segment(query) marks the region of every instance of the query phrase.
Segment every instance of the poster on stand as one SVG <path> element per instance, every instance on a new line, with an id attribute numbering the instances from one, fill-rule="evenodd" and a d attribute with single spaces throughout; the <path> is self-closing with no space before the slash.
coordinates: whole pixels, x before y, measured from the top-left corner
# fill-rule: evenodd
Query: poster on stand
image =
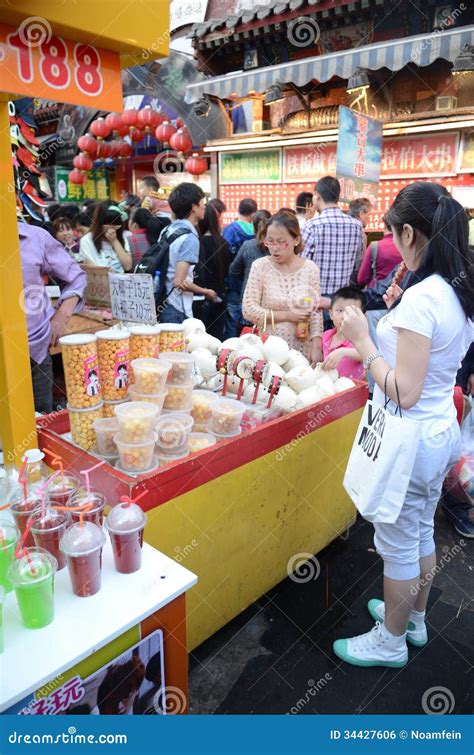
<path id="1" fill-rule="evenodd" d="M 9 714 L 32 715 L 166 715 L 167 709 L 165 678 L 163 631 L 158 629 L 134 646 L 83 678 L 80 673 L 60 675 L 54 680 L 20 703 L 5 712 Z M 64 676 L 69 676 L 63 683 Z"/>
<path id="2" fill-rule="evenodd" d="M 339 124 L 336 169 L 336 174 L 341 184 L 341 201 L 350 201 L 360 196 L 369 197 L 374 205 L 377 198 L 378 185 L 380 177 L 382 154 L 383 123 L 344 106 L 339 107 Z"/>

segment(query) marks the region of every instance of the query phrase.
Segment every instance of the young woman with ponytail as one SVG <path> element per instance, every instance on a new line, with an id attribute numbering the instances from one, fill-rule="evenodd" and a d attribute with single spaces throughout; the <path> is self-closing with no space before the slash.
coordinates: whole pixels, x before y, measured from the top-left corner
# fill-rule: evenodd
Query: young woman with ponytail
<path id="1" fill-rule="evenodd" d="M 349 663 L 362 666 L 404 666 L 408 660 L 407 641 L 419 647 L 427 643 L 425 612 L 436 563 L 433 520 L 445 475 L 460 456 L 460 436 L 453 399 L 453 391 L 457 370 L 473 338 L 474 300 L 474 251 L 468 246 L 468 220 L 465 210 L 442 186 L 427 182 L 415 182 L 399 193 L 387 215 L 387 221 L 393 230 L 394 241 L 409 271 L 409 282 L 404 291 L 396 284 L 389 288 L 385 297 L 389 311 L 377 327 L 378 352 L 368 333 L 367 320 L 359 308 L 346 308 L 342 328 L 343 336 L 354 344 L 375 380 L 374 402 L 383 406 L 385 381 L 387 386 L 388 410 L 393 414 L 397 407 L 397 388 L 403 416 L 422 423 L 419 445 L 404 504 L 397 520 L 392 524 L 374 524 L 376 549 L 384 561 L 384 601 L 373 599 L 368 602 L 368 610 L 377 623 L 371 631 L 360 636 L 335 641 L 334 648 L 336 655 Z"/>

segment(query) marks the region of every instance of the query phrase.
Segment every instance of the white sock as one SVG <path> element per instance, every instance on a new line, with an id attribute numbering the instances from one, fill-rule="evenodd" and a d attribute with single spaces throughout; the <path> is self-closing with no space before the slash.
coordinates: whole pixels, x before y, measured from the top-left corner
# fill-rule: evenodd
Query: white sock
<path id="1" fill-rule="evenodd" d="M 417 628 L 421 628 L 425 621 L 425 617 L 426 611 L 419 611 L 411 610 L 409 618 L 410 622 L 414 623 Z"/>
<path id="2" fill-rule="evenodd" d="M 381 630 L 387 638 L 395 644 L 405 644 L 406 638 L 406 631 L 401 635 L 395 635 L 391 633 L 388 629 L 385 624 L 381 624 Z"/>

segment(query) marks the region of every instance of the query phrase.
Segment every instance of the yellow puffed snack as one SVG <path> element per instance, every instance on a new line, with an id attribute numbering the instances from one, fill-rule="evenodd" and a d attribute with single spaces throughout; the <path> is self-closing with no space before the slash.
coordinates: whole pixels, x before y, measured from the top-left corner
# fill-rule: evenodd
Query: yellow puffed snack
<path id="1" fill-rule="evenodd" d="M 126 399 L 130 382 L 130 335 L 128 330 L 116 329 L 97 331 L 97 343 L 102 392 L 102 397 L 108 401 Z"/>
<path id="2" fill-rule="evenodd" d="M 96 406 L 101 403 L 101 392 L 97 345 L 97 337 L 93 334 L 71 334 L 58 339 L 61 347 L 63 365 L 66 384 L 66 391 L 69 405 L 73 408 L 81 409 Z"/>
<path id="3" fill-rule="evenodd" d="M 69 413 L 71 436 L 74 443 L 85 450 L 90 450 L 96 446 L 96 434 L 94 428 L 94 421 L 103 417 L 103 405 L 101 404 L 97 407 L 90 409 L 77 409 L 73 408 L 68 404 L 67 408 Z"/>
<path id="4" fill-rule="evenodd" d="M 160 326 L 144 325 L 134 326 L 129 328 L 130 334 L 130 361 L 139 358 L 151 357 L 158 358 L 160 351 Z"/>
<path id="5" fill-rule="evenodd" d="M 184 326 L 180 324 L 172 324 L 166 323 L 160 325 L 160 352 L 185 352 Z"/>

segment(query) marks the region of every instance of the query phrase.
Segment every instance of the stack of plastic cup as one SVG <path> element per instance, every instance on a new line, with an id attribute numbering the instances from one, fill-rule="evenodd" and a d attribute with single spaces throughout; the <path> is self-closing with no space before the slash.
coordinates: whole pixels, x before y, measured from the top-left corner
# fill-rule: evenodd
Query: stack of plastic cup
<path id="1" fill-rule="evenodd" d="M 32 629 L 45 627 L 53 621 L 54 615 L 54 580 L 57 567 L 57 561 L 52 555 L 42 548 L 28 548 L 28 554 L 12 562 L 8 571 L 7 576 L 14 588 L 22 620 L 25 626 Z"/>
<path id="2" fill-rule="evenodd" d="M 103 522 L 103 514 L 106 504 L 106 500 L 104 495 L 98 492 L 91 490 L 89 492 L 85 489 L 81 489 L 71 496 L 66 505 L 70 510 L 70 515 L 73 522 L 79 522 L 81 518 L 81 513 L 84 522 L 90 522 L 100 527 Z M 87 505 L 91 505 L 89 509 L 81 511 L 74 511 L 73 509 Z"/>
<path id="3" fill-rule="evenodd" d="M 21 536 L 25 532 L 29 517 L 35 510 L 42 506 L 43 500 L 39 494 L 35 493 L 30 494 L 25 500 L 20 492 L 17 496 L 10 501 L 10 510 Z M 27 547 L 32 547 L 35 545 L 33 535 L 30 530 L 24 544 Z"/>
<path id="4" fill-rule="evenodd" d="M 222 398 L 212 404 L 211 409 L 211 424 L 210 431 L 218 438 L 225 438 L 237 435 L 241 433 L 241 421 L 246 408 L 244 403 L 234 399 Z"/>
<path id="5" fill-rule="evenodd" d="M 105 526 L 110 535 L 116 571 L 127 574 L 138 571 L 141 566 L 144 528 L 147 520 L 146 515 L 137 504 L 119 503 L 112 508 L 105 521 Z"/>
<path id="6" fill-rule="evenodd" d="M 175 352 L 166 352 L 161 355 L 163 359 L 171 363 L 171 368 L 168 374 L 166 386 L 167 394 L 164 404 L 164 410 L 167 412 L 182 412 L 189 413 L 192 408 L 192 395 L 194 386 L 193 377 L 195 358 L 192 354 Z"/>
<path id="7" fill-rule="evenodd" d="M 61 540 L 60 547 L 66 558 L 70 577 L 74 594 L 80 597 L 88 597 L 97 593 L 101 587 L 102 551 L 105 540 L 105 536 L 102 529 L 92 522 L 74 523 L 67 531 Z"/>
<path id="8" fill-rule="evenodd" d="M 118 449 L 120 459 L 119 468 L 127 472 L 138 473 L 150 470 L 158 464 L 153 460 L 156 438 L 153 427 L 158 414 L 158 407 L 150 402 L 132 401 L 116 408 L 116 414 L 119 426 L 119 432 L 113 437 Z"/>
<path id="9" fill-rule="evenodd" d="M 108 460 L 116 459 L 118 456 L 118 451 L 114 439 L 115 434 L 117 433 L 119 428 L 117 419 L 115 416 L 95 420 L 93 424 L 94 431 L 95 431 L 97 451 L 99 455 Z"/>
<path id="10" fill-rule="evenodd" d="M 181 457 L 189 454 L 189 448 L 190 436 L 193 424 L 193 420 L 190 415 L 182 413 L 171 413 L 160 416 L 155 424 L 156 440 L 157 449 L 160 456 L 169 456 Z"/>
<path id="11" fill-rule="evenodd" d="M 56 558 L 58 571 L 65 567 L 66 563 L 64 556 L 60 549 L 60 541 L 71 524 L 71 519 L 68 513 L 63 511 L 58 511 L 52 507 L 48 507 L 44 510 L 41 508 L 32 513 L 30 518 L 31 524 L 31 531 L 33 535 L 36 546 L 47 551 Z"/>
<path id="12" fill-rule="evenodd" d="M 7 592 L 11 590 L 12 586 L 7 577 L 8 570 L 14 558 L 15 550 L 20 538 L 20 532 L 16 527 L 10 524 L 1 522 L 0 525 L 0 584 Z"/>
<path id="13" fill-rule="evenodd" d="M 134 385 L 130 387 L 129 394 L 131 401 L 137 401 L 150 402 L 156 405 L 160 414 L 167 394 L 165 386 L 168 374 L 172 364 L 168 360 L 153 358 L 139 358 L 132 361 L 133 372 L 135 380 Z"/>

